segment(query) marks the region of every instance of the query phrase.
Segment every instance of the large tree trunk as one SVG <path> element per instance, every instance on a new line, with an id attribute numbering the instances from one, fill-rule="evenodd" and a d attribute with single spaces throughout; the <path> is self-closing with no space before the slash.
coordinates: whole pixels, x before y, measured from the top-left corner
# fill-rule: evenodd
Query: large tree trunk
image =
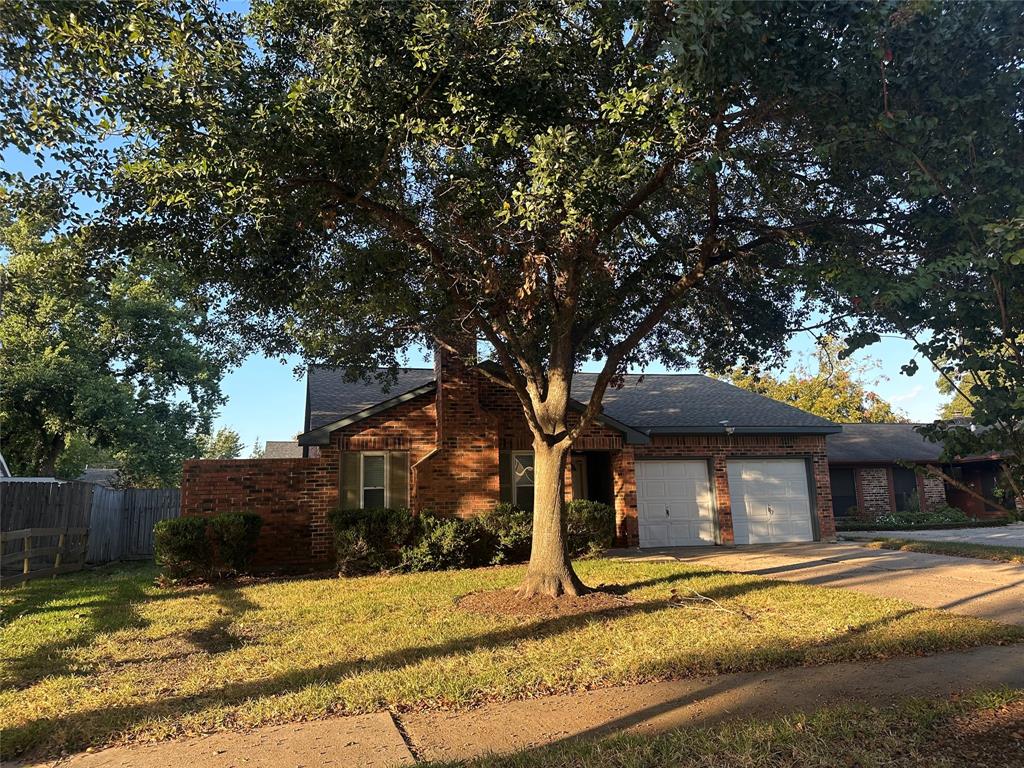
<path id="1" fill-rule="evenodd" d="M 566 439 L 552 446 L 537 437 L 534 441 L 534 507 L 531 557 L 525 578 L 518 593 L 523 597 L 542 595 L 557 597 L 561 595 L 579 595 L 588 591 L 574 571 L 568 554 L 564 514 L 564 491 L 566 462 L 571 445 Z"/>

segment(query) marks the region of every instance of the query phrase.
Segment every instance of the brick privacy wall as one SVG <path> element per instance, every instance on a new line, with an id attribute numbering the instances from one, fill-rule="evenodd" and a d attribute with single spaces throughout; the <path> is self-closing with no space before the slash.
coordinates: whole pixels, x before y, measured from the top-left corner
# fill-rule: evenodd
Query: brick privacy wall
<path id="1" fill-rule="evenodd" d="M 870 519 L 882 515 L 889 514 L 892 510 L 890 491 L 889 471 L 886 467 L 861 467 L 858 472 L 862 491 L 863 505 L 860 516 Z"/>
<path id="2" fill-rule="evenodd" d="M 831 499 L 831 492 L 824 436 L 738 435 L 655 435 L 650 445 L 628 446 L 613 456 L 614 493 L 617 528 L 621 545 L 635 546 L 639 545 L 635 460 L 645 458 L 711 459 L 713 470 L 711 480 L 718 516 L 720 542 L 731 545 L 734 540 L 727 467 L 728 460 L 734 458 L 802 458 L 811 460 L 816 497 L 811 503 L 818 517 L 819 535 L 823 541 L 836 538 Z"/>
<path id="3" fill-rule="evenodd" d="M 329 563 L 333 557 L 332 541 L 325 514 L 338 504 L 337 464 L 329 459 L 297 459 L 204 460 L 192 460 L 184 462 L 181 492 L 182 515 L 209 515 L 232 511 L 258 513 L 263 519 L 254 566 L 261 569 L 297 570 Z"/>

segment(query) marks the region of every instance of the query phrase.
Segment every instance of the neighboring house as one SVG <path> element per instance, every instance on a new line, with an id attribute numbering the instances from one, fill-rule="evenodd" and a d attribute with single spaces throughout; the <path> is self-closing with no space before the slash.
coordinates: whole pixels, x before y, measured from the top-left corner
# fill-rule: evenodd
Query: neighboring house
<path id="1" fill-rule="evenodd" d="M 927 509 L 947 504 L 960 508 L 971 517 L 990 517 L 999 515 L 994 508 L 936 476 L 914 471 L 914 466 L 933 466 L 987 498 L 992 499 L 997 485 L 999 463 L 994 457 L 980 456 L 948 462 L 941 461 L 942 445 L 926 440 L 916 429 L 920 424 L 844 424 L 841 432 L 827 437 L 830 480 L 834 515 L 837 520 L 854 517 L 873 518 L 879 515 L 916 508 Z"/>
<path id="2" fill-rule="evenodd" d="M 331 558 L 331 535 L 325 515 L 333 508 L 391 506 L 466 517 L 481 513 L 503 500 L 528 508 L 532 503 L 533 477 L 532 438 L 515 395 L 454 355 L 439 353 L 434 369 L 405 369 L 387 392 L 375 382 L 347 382 L 341 371 L 313 367 L 307 377 L 306 429 L 298 438 L 307 458 L 186 462 L 183 477 L 182 514 L 207 514 L 236 509 L 252 509 L 265 517 L 258 561 L 268 565 L 306 565 Z M 622 387 L 606 392 L 603 414 L 577 438 L 567 472 L 567 495 L 610 503 L 615 508 L 619 544 L 648 547 L 828 540 L 835 536 L 825 439 L 841 427 L 803 411 L 699 374 L 626 375 Z M 575 413 L 581 411 L 595 380 L 594 374 L 577 374 L 574 383 Z"/>
<path id="3" fill-rule="evenodd" d="M 81 482 L 88 482 L 108 488 L 118 488 L 120 479 L 119 469 L 115 468 L 95 467 L 86 467 L 84 471 L 78 476 L 77 480 Z"/>
<path id="4" fill-rule="evenodd" d="M 262 458 L 269 459 L 292 458 L 300 458 L 304 456 L 304 449 L 294 440 L 289 441 L 266 441 L 264 451 Z"/>

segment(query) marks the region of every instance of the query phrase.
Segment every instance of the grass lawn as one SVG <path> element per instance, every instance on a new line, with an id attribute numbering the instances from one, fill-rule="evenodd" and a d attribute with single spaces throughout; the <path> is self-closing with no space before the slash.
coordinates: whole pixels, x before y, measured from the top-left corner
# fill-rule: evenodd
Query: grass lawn
<path id="1" fill-rule="evenodd" d="M 0 632 L 0 716 L 5 758 L 28 752 L 43 755 L 137 738 L 154 738 L 386 708 L 453 707 L 489 699 L 513 698 L 693 675 L 922 653 L 1024 639 L 1024 630 L 851 592 L 775 581 L 673 563 L 637 563 L 610 559 L 579 562 L 579 572 L 588 584 L 619 584 L 630 603 L 616 610 L 543 620 L 471 614 L 453 607 L 453 600 L 471 591 L 513 586 L 522 576 L 522 567 L 350 579 L 318 578 L 272 581 L 240 586 L 158 588 L 151 568 L 106 569 L 0 590 L 5 620 Z M 673 588 L 681 596 L 694 590 L 717 601 L 678 606 L 668 601 Z"/>
<path id="2" fill-rule="evenodd" d="M 892 538 L 877 538 L 864 545 L 870 548 L 893 550 L 983 559 L 1012 563 L 1024 564 L 1024 548 L 1018 547 L 985 545 L 968 543 L 935 541 L 926 541 Z"/>
<path id="3" fill-rule="evenodd" d="M 975 694 L 959 701 L 913 700 L 885 709 L 842 707 L 824 709 L 810 716 L 797 715 L 766 720 L 746 720 L 719 726 L 681 729 L 660 735 L 619 735 L 592 742 L 573 742 L 503 757 L 485 758 L 466 764 L 475 768 L 546 768 L 565 765 L 574 768 L 886 768 L 1007 768 L 1024 764 L 1024 690 L 1007 690 Z"/>

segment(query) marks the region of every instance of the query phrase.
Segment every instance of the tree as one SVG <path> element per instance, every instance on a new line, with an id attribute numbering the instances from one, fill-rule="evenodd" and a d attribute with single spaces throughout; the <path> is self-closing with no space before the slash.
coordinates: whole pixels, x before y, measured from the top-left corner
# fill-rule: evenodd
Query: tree
<path id="1" fill-rule="evenodd" d="M 814 300 L 837 301 L 825 285 L 842 262 L 882 258 L 906 212 L 881 175 L 861 174 L 845 156 L 875 150 L 885 35 L 901 5 L 596 3 L 402 3 L 254 2 L 247 16 L 224 13 L 212 2 L 163 1 L 147 5 L 93 4 L 73 9 L 6 7 L 7 126 L 20 148 L 53 147 L 69 164 L 64 180 L 103 196 L 110 229 L 160 244 L 194 275 L 223 286 L 239 332 L 270 353 L 299 349 L 310 360 L 344 366 L 353 376 L 395 371 L 401 351 L 416 342 L 456 351 L 481 337 L 494 364 L 479 371 L 516 394 L 535 439 L 535 494 L 532 554 L 521 593 L 574 594 L 583 589 L 566 554 L 562 509 L 564 466 L 573 439 L 600 413 L 603 396 L 625 370 L 655 361 L 723 371 L 734 364 L 769 365 L 781 359 L 787 332 L 804 320 Z M 569 392 L 575 370 L 589 358 L 604 362 L 583 413 L 570 413 Z M 924 6 L 905 23 L 956 29 L 975 21 L 962 7 Z M 127 142 L 111 153 L 103 143 L 115 132 Z"/>
<path id="2" fill-rule="evenodd" d="M 883 423 L 906 422 L 907 418 L 876 393 L 867 388 L 864 381 L 868 366 L 854 366 L 848 358 L 843 359 L 838 356 L 843 346 L 832 339 L 825 339 L 816 352 L 817 370 L 813 374 L 802 367 L 783 380 L 761 372 L 750 373 L 736 368 L 728 378 L 732 384 L 785 403 L 838 423 Z"/>
<path id="3" fill-rule="evenodd" d="M 237 431 L 227 427 L 222 427 L 212 434 L 200 437 L 198 444 L 201 458 L 208 459 L 235 459 L 240 457 L 245 448 Z"/>
<path id="4" fill-rule="evenodd" d="M 51 195 L 42 196 L 35 210 L 17 212 L 0 221 L 0 247 L 8 256 L 0 268 L 3 298 L 0 319 L 0 412 L 4 457 L 18 474 L 77 476 L 91 456 L 102 455 L 120 465 L 122 478 L 144 484 L 176 483 L 181 460 L 193 454 L 197 432 L 205 431 L 216 406 L 223 402 L 218 387 L 224 363 L 221 353 L 202 341 L 206 313 L 183 304 L 176 295 L 181 284 L 173 271 L 142 259 L 124 260 L 95 249 L 84 233 L 60 231 L 61 212 Z"/>
<path id="5" fill-rule="evenodd" d="M 970 393 L 975 382 L 972 374 L 968 373 L 948 379 L 942 375 L 937 379 L 936 386 L 940 392 L 951 397 L 944 405 L 940 408 L 939 417 L 944 420 L 969 419 L 973 414 L 973 403 Z"/>
<path id="6" fill-rule="evenodd" d="M 991 454 L 1001 455 L 1004 480 L 1018 498 L 1024 490 L 1024 111 L 1020 110 L 1024 81 L 1024 13 L 1019 5 L 976 3 L 950 8 L 924 25 L 900 19 L 887 32 L 886 107 L 878 126 L 878 153 L 851 153 L 844 159 L 851 174 L 882 173 L 889 179 L 890 194 L 904 201 L 905 214 L 898 243 L 880 258 L 834 274 L 832 283 L 853 300 L 852 348 L 875 342 L 885 333 L 912 339 L 917 355 L 932 363 L 947 391 L 956 395 L 942 415 L 949 419 L 921 429 L 926 436 L 943 444 L 946 457 Z M 955 67 L 956 77 L 939 79 L 935 72 L 942 64 Z M 962 15 L 963 25 L 942 24 L 945 14 Z M 910 360 L 903 371 L 914 376 L 918 365 Z M 970 417 L 971 424 L 951 418 L 959 412 Z"/>
<path id="7" fill-rule="evenodd" d="M 266 449 L 265 444 L 257 434 L 257 436 L 254 441 L 249 458 L 257 459 L 264 458 Z"/>

